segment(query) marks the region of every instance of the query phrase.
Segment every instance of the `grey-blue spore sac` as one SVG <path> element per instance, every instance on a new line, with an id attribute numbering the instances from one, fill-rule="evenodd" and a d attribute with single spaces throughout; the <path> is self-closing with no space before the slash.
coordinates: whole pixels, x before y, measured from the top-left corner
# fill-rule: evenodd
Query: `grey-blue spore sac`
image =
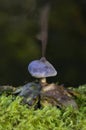
<path id="1" fill-rule="evenodd" d="M 50 64 L 47 60 L 45 61 L 39 60 L 35 60 L 33 61 L 29 64 L 28 69 L 29 72 L 32 76 L 37 78 L 50 77 L 57 75 L 57 71 L 55 69 L 52 65 L 53 64 Z"/>

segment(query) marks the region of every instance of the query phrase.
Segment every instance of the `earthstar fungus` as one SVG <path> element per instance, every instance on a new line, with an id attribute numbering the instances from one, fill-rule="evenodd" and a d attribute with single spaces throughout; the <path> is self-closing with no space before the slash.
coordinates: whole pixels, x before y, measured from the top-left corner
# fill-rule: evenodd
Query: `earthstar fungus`
<path id="1" fill-rule="evenodd" d="M 46 83 L 46 77 L 52 77 L 57 75 L 57 72 L 53 66 L 49 61 L 47 61 L 45 57 L 43 57 L 39 60 L 35 60 L 30 63 L 28 67 L 28 70 L 31 75 L 36 78 L 40 79 L 41 84 L 42 83 Z"/>

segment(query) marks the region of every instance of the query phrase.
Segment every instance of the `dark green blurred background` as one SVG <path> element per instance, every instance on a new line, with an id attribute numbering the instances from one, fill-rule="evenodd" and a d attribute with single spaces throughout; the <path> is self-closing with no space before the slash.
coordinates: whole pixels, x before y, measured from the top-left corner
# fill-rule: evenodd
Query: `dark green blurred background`
<path id="1" fill-rule="evenodd" d="M 40 42 L 36 40 L 36 35 L 39 31 L 39 15 L 41 7 L 48 1 L 46 0 L 0 0 L 0 85 L 6 84 L 13 85 L 21 85 L 30 81 L 33 80 L 29 73 L 27 68 L 30 61 L 41 58 L 41 44 Z M 86 0 L 50 0 L 51 4 L 51 8 L 49 18 L 49 26 L 47 52 L 47 58 L 55 67 L 58 72 L 58 75 L 54 78 L 50 78 L 49 81 L 53 81 L 61 83 L 67 85 L 71 85 L 75 86 L 79 85 L 84 84 L 86 83 L 86 23 Z"/>

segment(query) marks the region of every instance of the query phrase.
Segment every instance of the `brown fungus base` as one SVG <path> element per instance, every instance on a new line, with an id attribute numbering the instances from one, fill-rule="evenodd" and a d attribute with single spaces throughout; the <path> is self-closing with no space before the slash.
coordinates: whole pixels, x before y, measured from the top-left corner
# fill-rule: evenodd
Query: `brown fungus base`
<path id="1" fill-rule="evenodd" d="M 15 96 L 19 96 L 23 97 L 23 102 L 24 104 L 28 104 L 28 106 L 35 106 L 33 107 L 38 108 L 43 107 L 49 105 L 56 106 L 61 108 L 69 106 L 71 106 L 76 109 L 78 108 L 78 106 L 75 100 L 74 99 L 75 95 L 77 98 L 78 93 L 75 92 L 71 90 L 67 89 L 62 85 L 58 85 L 53 83 L 49 84 L 48 83 L 44 84 L 40 84 L 39 82 L 35 83 L 36 82 L 32 82 L 25 84 L 25 85 L 18 88 L 17 88 L 10 86 L 0 86 L 0 94 L 2 94 L 4 92 L 8 94 L 9 96 L 9 94 L 13 94 Z"/>

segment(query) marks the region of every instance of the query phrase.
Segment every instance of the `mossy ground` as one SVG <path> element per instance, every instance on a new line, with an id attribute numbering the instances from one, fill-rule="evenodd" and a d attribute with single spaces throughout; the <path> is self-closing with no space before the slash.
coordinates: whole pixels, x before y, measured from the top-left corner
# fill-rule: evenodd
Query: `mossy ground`
<path id="1" fill-rule="evenodd" d="M 2 94 L 0 97 L 0 130 L 86 130 L 86 85 L 84 85 L 73 89 L 79 92 L 80 92 L 80 96 L 76 99 L 76 101 L 78 104 L 78 111 L 77 109 L 73 109 L 71 106 L 63 109 L 55 108 L 57 107 L 47 106 L 45 107 L 40 109 L 34 110 L 34 108 L 28 108 L 27 105 L 23 105 L 19 102 L 21 102 L 21 98 L 19 97 L 15 97 L 11 95 L 7 96 L 5 95 L 7 94 Z"/>

